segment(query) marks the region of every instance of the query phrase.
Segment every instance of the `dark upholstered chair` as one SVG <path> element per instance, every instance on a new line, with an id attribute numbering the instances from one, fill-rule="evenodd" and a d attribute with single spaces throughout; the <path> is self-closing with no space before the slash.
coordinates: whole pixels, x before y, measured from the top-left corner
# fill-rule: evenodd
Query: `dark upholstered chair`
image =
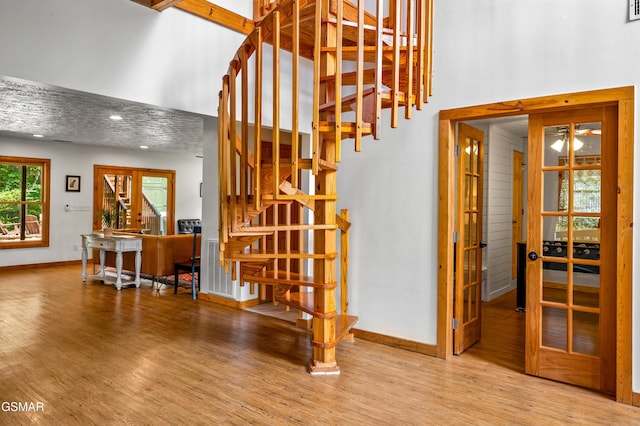
<path id="1" fill-rule="evenodd" d="M 193 298 L 195 301 L 197 297 L 195 278 L 195 274 L 198 273 L 198 289 L 200 286 L 200 256 L 198 256 L 198 252 L 197 235 L 201 233 L 201 226 L 194 226 L 192 231 L 193 233 L 193 240 L 192 255 L 189 261 L 183 262 L 176 262 L 174 265 L 174 294 L 176 294 L 178 286 L 180 272 L 185 271 L 191 273 L 191 279 Z"/>
<path id="2" fill-rule="evenodd" d="M 194 227 L 197 226 L 201 226 L 201 222 L 200 219 L 180 219 L 177 221 L 178 229 L 178 234 L 189 234 L 193 233 Z"/>

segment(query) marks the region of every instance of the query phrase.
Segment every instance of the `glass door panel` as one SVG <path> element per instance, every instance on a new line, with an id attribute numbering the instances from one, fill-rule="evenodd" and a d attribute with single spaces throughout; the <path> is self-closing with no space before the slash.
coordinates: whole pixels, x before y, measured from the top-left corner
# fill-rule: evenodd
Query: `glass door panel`
<path id="1" fill-rule="evenodd" d="M 142 176 L 142 201 L 141 220 L 142 232 L 157 235 L 167 235 L 168 188 L 168 180 L 166 177 L 146 176 Z"/>

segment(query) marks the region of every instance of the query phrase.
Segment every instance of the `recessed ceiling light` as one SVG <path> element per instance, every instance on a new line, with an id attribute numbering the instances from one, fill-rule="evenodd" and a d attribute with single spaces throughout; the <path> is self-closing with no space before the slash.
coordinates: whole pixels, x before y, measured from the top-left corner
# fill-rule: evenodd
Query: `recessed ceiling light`
<path id="1" fill-rule="evenodd" d="M 112 120 L 117 121 L 122 120 L 123 118 L 122 116 L 118 115 L 111 115 L 109 118 Z"/>
<path id="2" fill-rule="evenodd" d="M 144 145 L 142 145 L 141 144 L 140 149 L 148 149 L 148 146 Z"/>
<path id="3" fill-rule="evenodd" d="M 43 138 L 44 136 L 45 135 L 37 134 L 36 134 L 31 135 L 35 138 Z"/>

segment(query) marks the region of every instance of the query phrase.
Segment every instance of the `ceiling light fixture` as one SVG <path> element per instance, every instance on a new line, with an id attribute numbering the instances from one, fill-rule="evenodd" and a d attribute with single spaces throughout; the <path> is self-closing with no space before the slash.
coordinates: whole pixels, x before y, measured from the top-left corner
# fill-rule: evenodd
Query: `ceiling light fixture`
<path id="1" fill-rule="evenodd" d="M 564 144 L 567 140 L 567 136 L 566 135 L 562 138 L 560 138 L 555 141 L 551 146 L 551 148 L 558 152 L 561 152 L 563 148 Z M 573 142 L 573 147 L 574 151 L 577 151 L 581 149 L 584 145 L 584 143 L 580 140 L 579 139 L 574 137 Z"/>
<path id="2" fill-rule="evenodd" d="M 119 115 L 112 115 L 108 118 L 112 119 L 110 120 L 119 121 L 123 119 L 123 117 Z"/>
<path id="3" fill-rule="evenodd" d="M 41 134 L 33 134 L 32 136 L 35 138 L 42 138 L 45 136 Z"/>
<path id="4" fill-rule="evenodd" d="M 143 149 L 148 149 L 148 146 L 144 145 L 142 145 L 138 148 Z"/>

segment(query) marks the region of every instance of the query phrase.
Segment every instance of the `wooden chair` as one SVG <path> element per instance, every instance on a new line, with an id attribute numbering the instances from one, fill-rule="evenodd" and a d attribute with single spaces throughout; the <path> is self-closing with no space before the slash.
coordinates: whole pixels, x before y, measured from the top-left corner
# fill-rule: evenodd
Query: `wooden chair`
<path id="1" fill-rule="evenodd" d="M 198 275 L 198 288 L 200 288 L 200 257 L 198 253 L 197 235 L 201 233 L 201 226 L 193 226 L 193 242 L 192 255 L 189 261 L 185 262 L 178 262 L 174 263 L 174 294 L 177 293 L 180 272 L 185 271 L 191 273 L 191 280 L 193 299 L 196 300 L 197 296 L 195 278 L 196 271 Z"/>
<path id="2" fill-rule="evenodd" d="M 41 232 L 41 227 L 37 217 L 34 215 L 27 214 L 25 217 L 25 225 L 26 233 L 29 235 L 39 235 Z"/>
<path id="3" fill-rule="evenodd" d="M 5 236 L 8 238 L 15 237 L 20 235 L 20 231 L 19 226 L 16 226 L 16 224 L 5 224 L 1 221 L 0 222 L 0 235 Z M 8 226 L 12 226 L 13 225 L 15 229 L 10 230 L 6 227 Z"/>

